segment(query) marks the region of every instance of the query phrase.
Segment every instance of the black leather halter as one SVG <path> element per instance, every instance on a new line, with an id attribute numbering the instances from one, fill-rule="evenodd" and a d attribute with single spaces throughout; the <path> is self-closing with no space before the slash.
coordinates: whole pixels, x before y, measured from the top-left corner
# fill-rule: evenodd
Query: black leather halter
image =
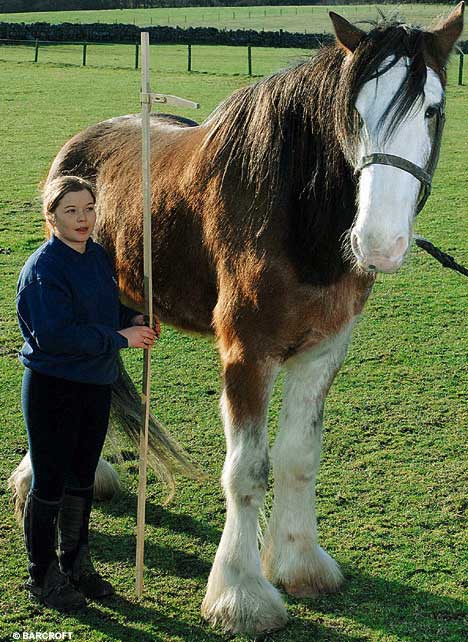
<path id="1" fill-rule="evenodd" d="M 356 175 L 360 173 L 362 169 L 373 164 L 378 164 L 392 166 L 403 170 L 409 173 L 419 180 L 421 184 L 420 191 L 418 197 L 416 215 L 422 210 L 431 192 L 432 179 L 438 162 L 440 151 L 442 134 L 445 121 L 445 101 L 441 102 L 436 111 L 433 121 L 429 126 L 432 143 L 431 153 L 425 168 L 421 168 L 410 161 L 401 157 L 390 154 L 380 153 L 371 154 L 363 157 L 355 171 Z"/>

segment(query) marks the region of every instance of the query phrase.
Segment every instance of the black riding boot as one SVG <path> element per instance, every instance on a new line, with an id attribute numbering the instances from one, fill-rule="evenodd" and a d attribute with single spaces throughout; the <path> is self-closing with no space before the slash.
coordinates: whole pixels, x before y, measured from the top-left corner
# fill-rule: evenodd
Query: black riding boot
<path id="1" fill-rule="evenodd" d="M 89 522 L 93 496 L 93 486 L 81 489 L 66 489 L 59 515 L 58 522 L 59 548 L 59 557 L 61 570 L 69 576 L 74 586 L 86 596 L 92 598 L 99 598 L 108 596 L 114 593 L 112 585 L 101 577 L 94 567 L 90 557 L 88 540 L 89 536 Z"/>
<path id="2" fill-rule="evenodd" d="M 70 611 L 82 608 L 87 604 L 83 595 L 72 586 L 67 576 L 60 571 L 55 549 L 55 537 L 58 514 L 61 502 L 51 502 L 40 499 L 30 492 L 27 497 L 24 512 L 24 538 L 29 560 L 29 570 L 30 578 L 25 586 L 29 591 L 29 597 L 59 611 Z"/>

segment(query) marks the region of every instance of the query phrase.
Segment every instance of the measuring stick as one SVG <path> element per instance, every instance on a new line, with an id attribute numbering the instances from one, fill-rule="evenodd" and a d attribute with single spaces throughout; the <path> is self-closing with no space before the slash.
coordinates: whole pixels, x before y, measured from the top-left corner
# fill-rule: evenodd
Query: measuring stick
<path id="1" fill-rule="evenodd" d="M 141 92 L 140 96 L 142 127 L 142 182 L 143 204 L 143 239 L 145 322 L 149 327 L 153 327 L 152 253 L 151 244 L 152 239 L 151 192 L 151 156 L 150 133 L 150 113 L 152 104 L 169 104 L 182 107 L 199 109 L 198 103 L 171 95 L 157 94 L 152 94 L 150 89 L 149 48 L 149 32 L 141 32 Z M 150 408 L 151 354 L 150 349 L 145 349 L 143 365 L 142 401 L 143 419 L 140 432 L 139 476 L 137 514 L 136 573 L 136 597 L 141 597 L 143 589 L 145 520 L 147 474 L 148 443 Z"/>
<path id="2" fill-rule="evenodd" d="M 150 94 L 149 61 L 149 36 L 148 32 L 141 32 L 142 67 L 141 84 L 142 151 L 142 182 L 143 204 L 143 238 L 145 321 L 149 327 L 153 327 L 152 284 L 151 218 L 151 180 L 150 173 L 151 159 L 150 136 L 150 116 L 151 104 L 148 98 Z M 151 362 L 151 349 L 144 349 L 142 393 L 143 419 L 140 434 L 139 478 L 137 512 L 136 578 L 136 596 L 141 598 L 143 587 L 144 547 L 147 470 L 148 440 L 150 404 Z"/>

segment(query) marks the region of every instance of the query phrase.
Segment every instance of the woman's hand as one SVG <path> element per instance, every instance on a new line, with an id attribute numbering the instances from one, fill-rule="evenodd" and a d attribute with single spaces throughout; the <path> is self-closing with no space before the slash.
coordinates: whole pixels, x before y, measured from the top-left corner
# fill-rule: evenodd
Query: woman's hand
<path id="1" fill-rule="evenodd" d="M 131 325 L 134 326 L 144 326 L 145 324 L 145 318 L 143 314 L 138 314 L 131 319 Z M 154 329 L 156 334 L 156 338 L 160 338 L 161 331 L 160 324 L 159 320 L 155 317 L 154 316 L 153 327 Z"/>
<path id="2" fill-rule="evenodd" d="M 143 325 L 134 325 L 134 326 L 117 331 L 128 340 L 128 347 L 138 348 L 151 349 L 154 343 L 156 337 L 156 333 L 153 329 Z"/>

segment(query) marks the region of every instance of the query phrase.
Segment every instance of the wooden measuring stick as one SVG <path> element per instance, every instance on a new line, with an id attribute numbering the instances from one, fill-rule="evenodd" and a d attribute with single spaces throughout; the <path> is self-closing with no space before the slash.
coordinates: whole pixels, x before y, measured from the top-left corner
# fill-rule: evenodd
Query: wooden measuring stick
<path id="1" fill-rule="evenodd" d="M 151 190 L 151 156 L 150 133 L 150 117 L 151 105 L 164 103 L 178 106 L 198 109 L 200 104 L 172 95 L 152 94 L 150 86 L 149 51 L 149 32 L 141 32 L 141 92 L 140 97 L 142 125 L 142 182 L 143 204 L 143 240 L 145 321 L 149 327 L 153 327 L 152 253 L 151 244 L 152 239 Z M 148 443 L 150 406 L 151 360 L 151 351 L 147 348 L 144 352 L 142 393 L 143 419 L 140 432 L 139 478 L 138 491 L 137 518 L 136 569 L 136 597 L 141 597 L 143 590 L 145 521 Z"/>
<path id="2" fill-rule="evenodd" d="M 153 327 L 152 284 L 151 220 L 151 196 L 150 173 L 151 159 L 150 136 L 150 117 L 151 103 L 148 99 L 150 92 L 149 65 L 149 36 L 148 32 L 141 32 L 142 65 L 141 86 L 142 136 L 142 181 L 143 203 L 143 239 L 145 320 L 149 327 Z M 150 402 L 151 362 L 151 350 L 147 348 L 144 352 L 142 393 L 143 419 L 140 435 L 139 478 L 138 492 L 137 515 L 136 575 L 136 595 L 141 598 L 143 587 L 144 548 L 147 469 L 148 439 Z"/>

